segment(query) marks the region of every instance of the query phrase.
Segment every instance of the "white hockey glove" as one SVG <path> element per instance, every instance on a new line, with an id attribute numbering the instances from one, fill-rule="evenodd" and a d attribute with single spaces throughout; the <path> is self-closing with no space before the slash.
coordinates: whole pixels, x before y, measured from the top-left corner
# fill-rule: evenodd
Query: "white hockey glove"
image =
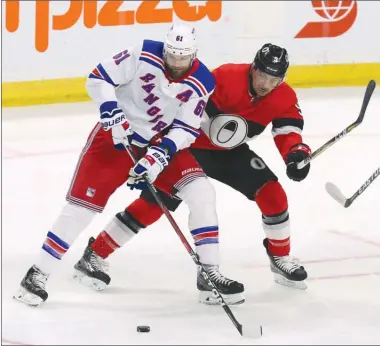
<path id="1" fill-rule="evenodd" d="M 100 106 L 100 110 L 101 114 L 100 117 L 100 121 L 104 130 L 107 131 L 111 129 L 114 146 L 118 149 L 125 150 L 124 146 L 122 143 L 125 139 L 129 146 L 129 140 L 128 136 L 132 136 L 133 132 L 130 126 L 123 111 L 118 107 L 116 101 L 109 101 L 104 103 Z"/>
<path id="2" fill-rule="evenodd" d="M 131 137 L 130 137 L 133 133 L 133 131 L 130 126 L 131 125 L 127 122 L 126 122 L 121 125 L 115 126 L 111 128 L 112 133 L 112 137 L 115 148 L 121 150 L 126 150 L 124 144 L 126 145 L 130 145 Z"/>
<path id="3" fill-rule="evenodd" d="M 140 159 L 130 171 L 129 176 L 127 181 L 127 185 L 133 190 L 135 188 L 143 191 L 147 187 L 145 177 L 152 183 L 156 180 L 158 176 L 164 169 L 168 165 L 168 161 L 169 157 L 166 151 L 158 146 L 153 146 L 148 148 L 147 152 L 144 157 Z"/>

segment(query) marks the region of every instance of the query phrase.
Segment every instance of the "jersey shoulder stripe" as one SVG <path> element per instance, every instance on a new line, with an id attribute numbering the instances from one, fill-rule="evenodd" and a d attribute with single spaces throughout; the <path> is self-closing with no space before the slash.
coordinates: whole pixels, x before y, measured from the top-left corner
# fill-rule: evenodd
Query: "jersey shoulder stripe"
<path id="1" fill-rule="evenodd" d="M 215 89 L 215 79 L 213 75 L 209 70 L 203 63 L 199 61 L 199 66 L 192 74 L 185 78 L 182 82 L 192 87 L 197 93 L 201 97 L 205 96 L 210 93 Z"/>
<path id="2" fill-rule="evenodd" d="M 150 64 L 158 68 L 163 72 L 165 72 L 163 57 L 163 42 L 148 40 L 144 40 L 143 42 L 142 49 L 139 60 Z"/>

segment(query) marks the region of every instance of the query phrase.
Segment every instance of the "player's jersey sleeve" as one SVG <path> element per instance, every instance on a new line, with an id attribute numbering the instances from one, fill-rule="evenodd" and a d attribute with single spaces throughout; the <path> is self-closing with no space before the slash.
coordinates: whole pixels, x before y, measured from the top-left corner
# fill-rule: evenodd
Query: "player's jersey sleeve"
<path id="1" fill-rule="evenodd" d="M 207 104 L 206 108 L 206 112 L 209 118 L 211 119 L 216 116 L 224 113 L 224 105 L 228 100 L 229 95 L 226 89 L 226 83 L 225 76 L 232 76 L 228 72 L 229 67 L 228 63 L 217 68 L 212 72 L 216 82 L 215 89 L 210 98 Z"/>
<path id="2" fill-rule="evenodd" d="M 86 86 L 87 91 L 91 98 L 100 106 L 104 103 L 110 101 L 117 101 L 115 90 L 118 86 L 129 83 L 134 77 L 138 67 L 139 59 L 141 52 L 141 46 L 136 46 L 126 49 L 110 58 L 103 61 L 97 65 L 89 75 L 87 79 Z"/>
<path id="3" fill-rule="evenodd" d="M 181 150 L 190 146 L 196 139 L 199 136 L 202 118 L 207 103 L 210 96 L 213 92 L 215 88 L 215 80 L 211 72 L 202 64 L 201 64 L 198 70 L 184 81 L 185 84 L 189 86 L 192 94 L 190 98 L 187 102 L 183 102 L 180 107 L 176 117 L 173 121 L 170 132 L 164 137 L 166 138 L 174 143 L 177 151 Z"/>
<path id="4" fill-rule="evenodd" d="M 278 110 L 279 114 L 272 122 L 272 134 L 274 138 L 275 143 L 280 153 L 284 160 L 290 149 L 294 144 L 302 143 L 302 133 L 304 125 L 304 121 L 302 113 L 300 108 L 298 102 L 295 92 L 291 88 L 288 95 L 282 95 L 282 97 L 286 97 L 287 101 L 282 109 Z"/>
<path id="5" fill-rule="evenodd" d="M 165 137 L 175 143 L 176 150 L 174 151 L 178 151 L 188 147 L 195 141 L 200 134 L 200 130 L 201 120 L 209 95 L 209 94 L 199 98 L 195 98 L 191 99 L 184 105 L 180 107 L 179 113 L 172 123 L 171 129 Z"/>

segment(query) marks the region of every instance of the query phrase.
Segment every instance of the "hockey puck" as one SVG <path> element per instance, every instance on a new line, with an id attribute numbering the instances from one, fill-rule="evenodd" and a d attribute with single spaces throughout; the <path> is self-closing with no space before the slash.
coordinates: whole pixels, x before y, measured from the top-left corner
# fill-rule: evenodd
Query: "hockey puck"
<path id="1" fill-rule="evenodd" d="M 140 325 L 142 326 L 137 326 L 137 332 L 144 333 L 150 332 L 150 326 L 146 326 Z"/>

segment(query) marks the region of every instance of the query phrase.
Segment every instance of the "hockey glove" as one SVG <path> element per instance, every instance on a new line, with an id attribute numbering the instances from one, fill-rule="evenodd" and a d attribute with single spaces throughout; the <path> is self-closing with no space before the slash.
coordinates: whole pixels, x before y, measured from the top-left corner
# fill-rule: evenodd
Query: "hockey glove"
<path id="1" fill-rule="evenodd" d="M 117 101 L 109 101 L 103 103 L 100 107 L 100 111 L 101 115 L 100 117 L 100 121 L 104 130 L 107 131 L 111 129 L 112 133 L 112 136 L 115 148 L 121 150 L 125 150 L 123 143 L 122 145 L 123 140 L 128 140 L 128 145 L 129 143 L 128 136 L 132 136 L 133 132 L 128 122 L 124 113 L 117 105 Z"/>
<path id="2" fill-rule="evenodd" d="M 127 186 L 129 186 L 132 190 L 135 188 L 143 191 L 147 187 L 145 177 L 152 183 L 156 180 L 157 176 L 161 173 L 168 164 L 169 157 L 166 151 L 160 147 L 154 146 L 149 147 L 145 156 L 138 161 L 133 168 L 131 168 L 127 182 Z"/>
<path id="3" fill-rule="evenodd" d="M 130 145 L 131 139 L 131 135 L 133 134 L 133 130 L 131 128 L 129 123 L 127 122 L 126 122 L 121 125 L 115 126 L 111 128 L 112 133 L 112 137 L 115 148 L 119 150 L 125 150 L 124 142 L 126 145 Z"/>
<path id="4" fill-rule="evenodd" d="M 301 169 L 297 169 L 297 164 L 305 159 L 311 155 L 311 150 L 309 146 L 303 143 L 299 143 L 294 145 L 290 148 L 289 153 L 287 154 L 285 162 L 286 162 L 287 166 L 286 172 L 288 177 L 293 180 L 299 182 L 306 178 L 309 172 L 310 168 L 310 163 Z"/>

